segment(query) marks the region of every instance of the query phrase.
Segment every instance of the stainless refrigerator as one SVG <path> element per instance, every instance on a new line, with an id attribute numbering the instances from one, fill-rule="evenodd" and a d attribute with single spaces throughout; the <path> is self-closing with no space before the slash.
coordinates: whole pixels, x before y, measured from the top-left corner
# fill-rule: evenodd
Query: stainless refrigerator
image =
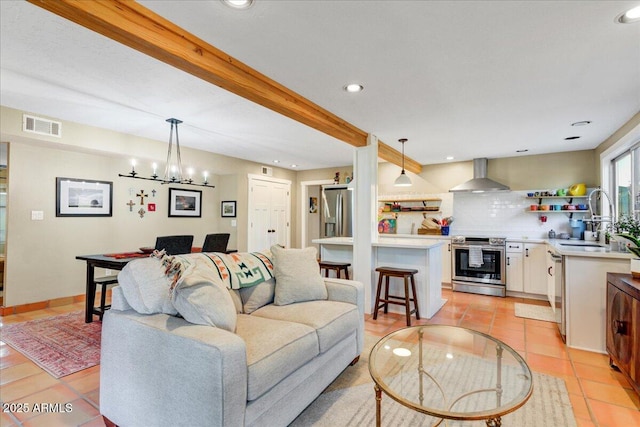
<path id="1" fill-rule="evenodd" d="M 354 191 L 346 185 L 327 185 L 322 187 L 322 211 L 320 223 L 320 233 L 321 237 L 353 237 Z"/>

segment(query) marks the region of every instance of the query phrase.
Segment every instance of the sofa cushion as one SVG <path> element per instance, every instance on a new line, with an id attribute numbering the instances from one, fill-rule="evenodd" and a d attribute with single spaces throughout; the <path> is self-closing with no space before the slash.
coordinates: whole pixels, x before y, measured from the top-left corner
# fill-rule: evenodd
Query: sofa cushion
<path id="1" fill-rule="evenodd" d="M 273 303 L 274 299 L 275 285 L 275 279 L 271 279 L 251 287 L 243 288 L 239 291 L 242 301 L 244 313 L 249 314 L 266 305 Z"/>
<path id="2" fill-rule="evenodd" d="M 316 331 L 318 338 L 320 352 L 323 353 L 357 329 L 359 325 L 359 318 L 357 306 L 347 303 L 321 300 L 323 301 L 310 301 L 283 306 L 267 305 L 252 313 L 252 316 L 271 319 L 286 320 L 307 325 Z"/>
<path id="3" fill-rule="evenodd" d="M 274 303 L 277 305 L 285 305 L 298 302 L 314 300 L 326 300 L 328 294 L 323 280 L 320 274 L 317 259 L 317 251 L 314 247 L 310 247 L 302 249 L 285 249 L 276 245 L 271 248 L 273 259 L 275 277 L 276 281 Z"/>
<path id="4" fill-rule="evenodd" d="M 172 281 L 165 273 L 165 269 L 157 258 L 140 258 L 130 262 L 118 273 L 118 281 L 127 302 L 133 309 L 142 314 L 152 314 L 163 313 L 173 315 L 178 314 L 170 299 L 170 288 Z"/>
<path id="5" fill-rule="evenodd" d="M 237 321 L 236 334 L 245 340 L 248 371 L 247 400 L 251 401 L 258 398 L 293 372 L 311 360 L 318 354 L 318 342 L 316 333 L 311 327 L 298 323 L 251 316 L 253 315 L 239 314 Z"/>
<path id="6" fill-rule="evenodd" d="M 243 304 L 241 296 L 239 290 L 229 289 L 229 292 L 234 304 L 237 313 L 239 314 L 244 312 L 243 308 Z"/>
<path id="7" fill-rule="evenodd" d="M 181 260 L 186 266 L 175 286 L 172 293 L 172 301 L 179 314 L 191 323 L 214 326 L 234 332 L 236 327 L 237 309 L 230 293 L 217 274 L 209 267 L 210 262 L 207 258 L 200 256 Z"/>

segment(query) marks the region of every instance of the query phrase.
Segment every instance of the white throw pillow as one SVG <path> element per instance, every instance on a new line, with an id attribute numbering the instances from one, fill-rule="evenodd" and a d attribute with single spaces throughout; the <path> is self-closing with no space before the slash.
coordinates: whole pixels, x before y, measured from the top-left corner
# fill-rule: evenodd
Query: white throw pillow
<path id="1" fill-rule="evenodd" d="M 141 258 L 128 263 L 118 275 L 118 282 L 121 287 L 127 302 L 133 309 L 142 314 L 150 314 L 163 313 L 173 315 L 178 314 L 171 301 L 170 292 L 171 281 L 165 274 L 165 269 L 157 258 Z"/>
<path id="2" fill-rule="evenodd" d="M 273 303 L 274 299 L 275 285 L 275 279 L 273 278 L 257 285 L 240 289 L 240 295 L 242 299 L 244 312 L 245 314 L 249 314 L 265 305 Z"/>
<path id="3" fill-rule="evenodd" d="M 316 248 L 312 247 L 301 249 L 285 249 L 279 246 L 273 246 L 271 250 L 273 257 L 274 270 L 276 282 L 274 303 L 277 305 L 286 305 L 298 302 L 314 300 L 326 300 L 328 295 L 324 281 L 320 275 Z"/>
<path id="4" fill-rule="evenodd" d="M 228 288 L 223 284 L 216 271 L 210 267 L 210 261 L 200 256 L 191 256 L 187 258 L 183 256 L 183 262 L 188 261 L 189 265 L 182 274 L 173 291 L 172 298 L 173 304 L 181 316 L 191 323 L 212 326 L 235 332 L 237 319 L 236 307 Z"/>

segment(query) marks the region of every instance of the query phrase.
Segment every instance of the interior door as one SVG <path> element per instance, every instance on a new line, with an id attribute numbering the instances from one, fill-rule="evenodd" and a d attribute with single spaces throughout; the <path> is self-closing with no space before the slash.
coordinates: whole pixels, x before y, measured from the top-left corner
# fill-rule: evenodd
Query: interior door
<path id="1" fill-rule="evenodd" d="M 270 245 L 278 244 L 282 246 L 288 247 L 289 245 L 287 237 L 289 229 L 287 215 L 287 209 L 289 198 L 289 185 L 278 183 L 272 183 L 270 194 L 271 195 L 270 206 L 270 212 L 269 216 L 270 220 L 270 238 L 269 236 Z"/>
<path id="2" fill-rule="evenodd" d="M 263 181 L 256 180 L 250 188 L 249 196 L 250 200 L 248 247 L 249 252 L 259 251 L 271 247 L 270 233 L 271 227 L 271 221 L 270 204 L 271 194 L 270 183 Z"/>
<path id="3" fill-rule="evenodd" d="M 248 242 L 247 246 L 248 252 L 266 250 L 276 243 L 286 247 L 290 247 L 290 181 L 275 179 L 271 180 L 261 177 L 249 177 L 249 203 Z"/>

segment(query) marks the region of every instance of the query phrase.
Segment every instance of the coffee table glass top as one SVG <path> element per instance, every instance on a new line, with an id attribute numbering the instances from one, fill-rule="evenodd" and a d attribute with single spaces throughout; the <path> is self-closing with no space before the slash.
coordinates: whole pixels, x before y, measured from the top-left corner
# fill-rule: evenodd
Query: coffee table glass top
<path id="1" fill-rule="evenodd" d="M 420 412 L 440 418 L 463 420 L 475 420 L 497 418 L 522 406 L 532 393 L 532 376 L 529 367 L 517 352 L 499 340 L 483 333 L 461 327 L 441 325 L 426 325 L 401 329 L 385 336 L 375 345 L 370 354 L 369 367 L 372 378 L 385 394 L 402 404 Z"/>

